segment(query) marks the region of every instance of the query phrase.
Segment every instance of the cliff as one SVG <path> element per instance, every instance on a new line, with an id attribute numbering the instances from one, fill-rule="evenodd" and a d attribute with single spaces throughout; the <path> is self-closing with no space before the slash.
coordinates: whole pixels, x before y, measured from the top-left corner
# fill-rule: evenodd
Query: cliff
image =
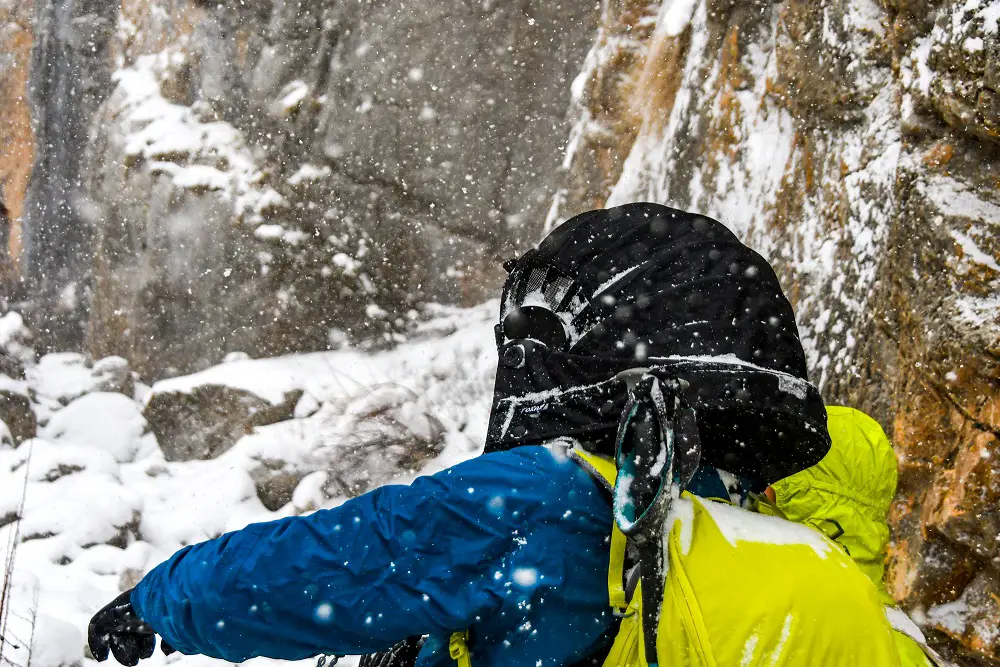
<path id="1" fill-rule="evenodd" d="M 31 167 L 34 136 L 30 124 L 30 114 L 26 98 L 28 69 L 32 43 L 32 36 L 30 8 L 19 2 L 0 2 L 0 105 L 0 197 L 0 299 L 12 293 L 17 275 L 15 259 L 20 254 L 21 238 L 19 220 L 22 214 L 23 202 Z"/>
<path id="2" fill-rule="evenodd" d="M 146 377 L 204 367 L 232 350 L 261 355 L 325 348 L 347 339 L 392 344 L 410 327 L 417 310 L 429 300 L 471 305 L 490 295 L 502 276 L 498 263 L 537 236 L 551 197 L 568 126 L 569 84 L 584 58 L 598 16 L 589 4 L 560 6 L 538 0 L 519 2 L 250 2 L 237 5 L 165 0 L 124 3 L 117 21 L 113 91 L 95 119 L 82 193 L 95 221 L 91 313 L 85 328 L 86 346 L 96 354 L 126 355 Z"/>
<path id="3" fill-rule="evenodd" d="M 1000 657 L 1000 524 L 995 513 L 1000 484 L 1000 238 L 1000 47 L 998 2 L 731 2 L 723 0 L 681 0 L 656 3 L 605 1 L 599 34 L 574 88 L 575 122 L 556 219 L 596 205 L 649 199 L 718 216 L 773 263 L 795 305 L 812 372 L 828 400 L 865 408 L 888 426 L 900 457 L 901 475 L 889 572 L 890 592 L 944 640 L 953 639 L 967 659 L 994 665 Z"/>
<path id="4" fill-rule="evenodd" d="M 84 348 L 93 358 L 121 354 L 146 381 L 203 368 L 236 351 L 258 356 L 338 347 L 346 341 L 387 348 L 407 337 L 428 301 L 472 305 L 492 294 L 503 276 L 497 264 L 537 239 L 546 228 L 586 208 L 646 198 L 715 215 L 774 263 L 797 310 L 813 376 L 828 400 L 864 408 L 885 424 L 899 452 L 901 473 L 889 575 L 890 591 L 931 633 L 936 644 L 969 664 L 1000 664 L 1000 468 L 1000 33 L 999 0 L 604 0 L 594 3 L 399 0 L 208 3 L 198 0 L 38 1 L 5 4 L 1 90 L 23 90 L 30 48 L 32 135 L 23 94 L 4 94 L 0 178 L 14 222 L 26 189 L 28 251 L 19 266 L 33 281 L 31 322 L 41 349 Z M 6 245 L 19 249 L 16 230 Z"/>

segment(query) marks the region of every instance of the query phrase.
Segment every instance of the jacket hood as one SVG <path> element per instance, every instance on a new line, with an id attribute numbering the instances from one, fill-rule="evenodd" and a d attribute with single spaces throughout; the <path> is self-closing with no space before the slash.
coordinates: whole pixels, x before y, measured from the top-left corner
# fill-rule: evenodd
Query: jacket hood
<path id="1" fill-rule="evenodd" d="M 579 214 L 556 228 L 535 248 L 509 263 L 495 333 L 499 360 L 485 452 L 573 437 L 595 452 L 615 456 L 618 428 L 629 422 L 627 409 L 632 391 L 626 378 L 641 379 L 630 370 L 647 369 L 661 387 L 680 387 L 674 398 L 695 408 L 689 435 L 700 439 L 700 462 L 755 480 L 755 491 L 818 462 L 829 449 L 824 406 L 819 390 L 808 381 L 805 357 L 792 309 L 770 264 L 718 220 L 653 203 L 638 202 Z"/>
<path id="2" fill-rule="evenodd" d="M 897 484 L 897 459 L 888 438 L 878 423 L 864 413 L 848 407 L 827 406 L 828 427 L 832 443 L 831 449 L 819 463 L 773 484 L 777 506 L 789 520 L 816 528 L 840 544 L 884 595 L 884 564 L 889 536 L 887 517 Z"/>

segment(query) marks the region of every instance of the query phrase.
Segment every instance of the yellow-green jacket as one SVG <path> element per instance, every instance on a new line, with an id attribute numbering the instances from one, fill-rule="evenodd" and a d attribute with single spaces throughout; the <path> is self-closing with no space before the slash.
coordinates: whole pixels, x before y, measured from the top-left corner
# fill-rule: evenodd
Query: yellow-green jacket
<path id="1" fill-rule="evenodd" d="M 919 638 L 919 632 L 899 610 L 886 611 L 882 572 L 888 533 L 886 517 L 896 484 L 896 460 L 887 439 L 876 423 L 862 413 L 845 408 L 829 408 L 829 422 L 833 445 L 829 454 L 817 465 L 774 485 L 778 502 L 767 511 L 788 518 L 751 513 L 733 506 L 687 495 L 675 500 L 665 526 L 666 579 L 658 623 L 656 646 L 659 666 L 799 666 L 821 664 L 828 667 L 895 666 L 906 667 L 930 665 L 920 645 L 894 627 L 901 627 Z M 613 539 L 609 586 L 610 602 L 624 613 L 623 624 L 604 667 L 641 667 L 649 664 L 644 653 L 638 591 L 626 605 L 621 584 L 624 539 L 617 532 Z M 576 458 L 601 477 L 613 482 L 615 470 L 610 462 L 579 451 Z"/>
<path id="2" fill-rule="evenodd" d="M 883 578 L 889 532 L 887 517 L 897 484 L 897 459 L 889 441 L 879 424 L 863 412 L 843 406 L 829 406 L 827 410 L 832 446 L 827 456 L 817 465 L 774 484 L 777 508 L 788 520 L 812 526 L 831 537 L 844 549 L 875 586 L 881 599 L 889 608 L 887 612 L 895 628 L 893 635 L 903 667 L 932 664 L 921 647 L 925 640 L 919 630 L 895 605 L 886 593 Z"/>

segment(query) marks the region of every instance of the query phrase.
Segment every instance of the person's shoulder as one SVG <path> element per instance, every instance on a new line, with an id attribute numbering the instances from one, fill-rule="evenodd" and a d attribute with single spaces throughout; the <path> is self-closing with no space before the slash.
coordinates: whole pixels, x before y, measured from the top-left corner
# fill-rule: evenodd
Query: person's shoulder
<path id="1" fill-rule="evenodd" d="M 449 487 L 459 487 L 472 496 L 485 492 L 491 492 L 498 487 L 508 487 L 519 492 L 530 491 L 545 494 L 559 494 L 564 489 L 580 485 L 589 486 L 589 474 L 567 455 L 563 448 L 548 446 L 524 445 L 506 450 L 487 453 L 457 464 L 434 475 L 434 480 Z"/>
<path id="2" fill-rule="evenodd" d="M 589 477 L 588 473 L 568 455 L 568 449 L 557 445 L 524 445 L 506 450 L 487 453 L 468 462 L 475 465 L 490 468 L 504 468 L 523 475 L 534 476 L 552 480 L 577 480 Z"/>

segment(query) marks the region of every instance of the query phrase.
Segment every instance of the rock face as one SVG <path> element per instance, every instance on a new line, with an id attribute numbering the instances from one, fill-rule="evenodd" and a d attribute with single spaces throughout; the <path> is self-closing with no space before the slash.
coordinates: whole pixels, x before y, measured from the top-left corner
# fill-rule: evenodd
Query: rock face
<path id="1" fill-rule="evenodd" d="M 24 247 L 22 262 L 30 281 L 32 295 L 41 304 L 39 332 L 46 332 L 45 340 L 39 341 L 43 348 L 53 345 L 79 344 L 82 339 L 85 307 L 84 290 L 90 271 L 92 248 L 90 236 L 92 225 L 80 185 L 83 174 L 90 169 L 83 158 L 89 141 L 91 119 L 111 89 L 110 41 L 117 25 L 118 4 L 102 0 L 36 0 L 33 27 L 34 37 L 28 91 L 35 133 L 34 165 L 24 207 Z"/>
<path id="2" fill-rule="evenodd" d="M 114 92 L 95 119 L 84 190 L 95 217 L 92 307 L 87 344 L 92 356 L 122 355 L 146 378 L 201 369 L 232 351 L 248 351 L 256 356 L 329 347 L 330 339 L 391 337 L 409 325 L 408 313 L 427 300 L 472 304 L 492 293 L 502 277 L 499 262 L 536 238 L 549 207 L 566 136 L 570 82 L 579 69 L 598 17 L 593 4 L 531 0 L 515 3 L 486 1 L 272 2 L 216 3 L 151 0 L 126 5 L 114 50 L 122 55 Z"/>
<path id="3" fill-rule="evenodd" d="M 143 414 L 168 461 L 184 461 L 214 458 L 226 451 L 255 427 L 274 423 L 292 418 L 295 406 L 302 395 L 301 390 L 290 392 L 276 405 L 249 391 L 229 386 L 208 384 L 194 387 L 186 391 L 152 392 Z"/>
<path id="4" fill-rule="evenodd" d="M 773 262 L 796 308 L 813 375 L 829 401 L 854 405 L 873 413 L 892 435 L 902 465 L 889 575 L 890 592 L 927 622 L 923 625 L 943 647 L 978 664 L 1000 664 L 998 523 L 995 514 L 1000 488 L 1000 254 L 1000 141 L 996 121 L 1000 43 L 998 2 L 917 2 L 858 0 L 831 2 L 736 3 L 720 0 L 652 3 L 609 0 L 603 3 L 602 27 L 574 92 L 576 115 L 557 220 L 598 204 L 648 199 L 716 215 Z"/>
<path id="5" fill-rule="evenodd" d="M 25 96 L 32 43 L 31 4 L 24 2 L 0 2 L 0 51 L 4 56 L 0 61 L 0 112 L 0 190 L 0 286 L 0 307 L 16 292 L 19 285 L 15 261 L 21 248 L 20 221 L 24 197 L 31 170 L 34 135 L 31 126 L 31 116 Z"/>

